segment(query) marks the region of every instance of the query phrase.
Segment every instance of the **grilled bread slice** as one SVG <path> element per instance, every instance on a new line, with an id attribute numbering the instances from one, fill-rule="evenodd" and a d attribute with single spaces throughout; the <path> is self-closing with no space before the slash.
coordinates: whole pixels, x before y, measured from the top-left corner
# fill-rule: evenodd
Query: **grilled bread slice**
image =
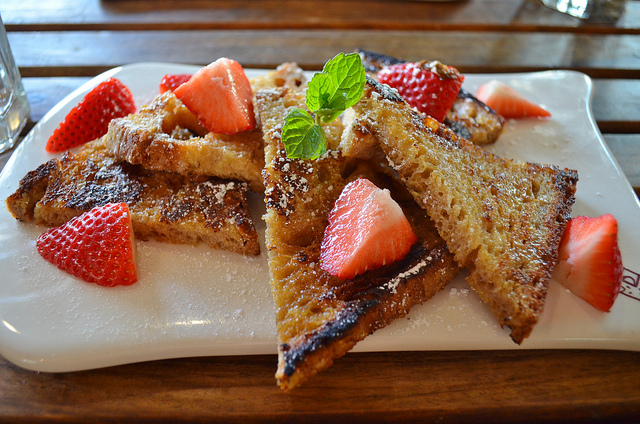
<path id="1" fill-rule="evenodd" d="M 377 139 L 391 166 L 396 170 L 418 203 L 428 212 L 458 263 L 471 271 L 467 281 L 497 317 L 501 325 L 511 327 L 511 338 L 519 344 L 528 336 L 540 317 L 544 304 L 551 272 L 557 260 L 557 248 L 564 228 L 569 219 L 578 177 L 576 171 L 531 163 L 517 163 L 486 152 L 432 120 L 425 120 L 424 116 L 411 108 L 389 87 L 368 77 L 363 97 L 354 108 L 356 132 L 364 132 Z"/>
<path id="2" fill-rule="evenodd" d="M 48 226 L 58 226 L 94 207 L 111 202 L 126 202 L 129 207 L 136 236 L 143 240 L 152 238 L 173 243 L 191 243 L 204 242 L 213 248 L 228 250 L 244 254 L 257 255 L 260 251 L 257 234 L 250 214 L 246 195 L 248 190 L 246 183 L 237 182 L 210 177 L 191 177 L 165 172 L 148 171 L 139 166 L 120 162 L 110 155 L 102 138 L 86 144 L 77 154 L 66 153 L 60 160 L 53 159 L 27 174 L 20 182 L 18 189 L 6 201 L 9 210 L 15 218 Z"/>
<path id="3" fill-rule="evenodd" d="M 105 139 L 107 147 L 116 159 L 145 167 L 150 170 L 173 172 L 185 175 L 204 175 L 237 180 L 246 181 L 255 192 L 263 191 L 261 172 L 264 165 L 264 158 L 262 134 L 259 129 L 229 135 L 209 133 L 200 125 L 198 120 L 170 90 L 156 97 L 150 104 L 144 106 L 136 113 L 111 121 Z"/>
<path id="4" fill-rule="evenodd" d="M 289 86 L 257 92 L 257 109 L 264 133 L 266 164 L 264 172 L 266 212 L 266 242 L 271 286 L 276 308 L 279 359 L 276 375 L 278 386 L 288 391 L 330 365 L 368 335 L 407 313 L 412 306 L 428 300 L 458 274 L 459 268 L 427 215 L 397 183 L 393 176 L 378 169 L 375 163 L 348 161 L 336 150 L 341 134 L 341 124 L 325 127 L 329 151 L 316 160 L 288 159 L 280 138 L 284 119 L 290 107 L 305 107 L 304 84 L 299 89 Z M 347 182 L 360 176 L 365 176 L 382 187 L 389 187 L 408 217 L 419 239 L 404 259 L 349 280 L 342 280 L 323 271 L 319 265 L 320 247 L 329 212 Z"/>
<path id="5" fill-rule="evenodd" d="M 489 144 L 495 142 L 501 134 L 505 121 L 503 117 L 465 90 L 461 88 L 454 103 L 445 118 L 444 124 L 459 136 L 468 140 L 477 145 Z M 393 57 L 365 50 L 358 50 L 366 70 L 371 76 L 375 78 L 379 70 L 386 66 L 405 62 Z"/>

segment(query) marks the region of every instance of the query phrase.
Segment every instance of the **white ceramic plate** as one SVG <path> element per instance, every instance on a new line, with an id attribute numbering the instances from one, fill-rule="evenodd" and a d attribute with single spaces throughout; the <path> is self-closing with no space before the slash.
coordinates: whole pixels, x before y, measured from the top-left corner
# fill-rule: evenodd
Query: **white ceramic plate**
<path id="1" fill-rule="evenodd" d="M 207 248 L 138 241 L 139 282 L 129 287 L 104 288 L 73 278 L 42 259 L 35 250 L 35 240 L 44 228 L 17 222 L 3 206 L 0 210 L 0 354 L 15 364 L 33 370 L 59 372 L 94 368 L 126 363 L 187 356 L 276 353 L 274 309 L 269 288 L 265 255 L 253 258 Z M 487 79 L 499 78 L 551 111 L 553 119 L 509 121 L 499 142 L 488 149 L 513 159 L 543 162 L 578 169 L 580 178 L 573 215 L 598 215 L 611 212 L 619 220 L 621 253 L 626 267 L 624 288 L 610 313 L 600 313 L 552 281 L 543 317 L 529 338 L 517 347 L 460 276 L 428 303 L 414 308 L 408 316 L 377 332 L 356 346 L 356 351 L 567 348 L 604 348 L 640 350 L 640 336 L 636 330 L 640 319 L 640 289 L 636 272 L 640 271 L 640 208 L 637 198 L 600 136 L 590 112 L 591 82 L 587 76 L 575 72 L 556 71 L 530 74 L 466 75 L 465 88 L 472 93 Z M 117 68 L 100 75 L 72 93 L 46 115 L 18 147 L 0 175 L 0 197 L 4 199 L 16 189 L 20 178 L 52 157 L 44 151 L 45 142 L 60 121 L 88 90 L 110 76 L 117 77 L 133 91 L 137 106 L 152 100 L 163 74 L 193 72 L 197 67 L 162 63 L 143 63 Z M 265 224 L 259 219 L 264 207 L 260 196 L 252 197 L 252 209 L 262 237 Z M 248 70 L 249 77 L 266 72 Z"/>

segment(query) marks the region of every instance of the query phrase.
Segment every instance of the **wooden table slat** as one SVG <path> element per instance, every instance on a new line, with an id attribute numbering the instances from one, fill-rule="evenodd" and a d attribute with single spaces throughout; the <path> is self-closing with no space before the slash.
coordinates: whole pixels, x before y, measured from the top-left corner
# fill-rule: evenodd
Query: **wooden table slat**
<path id="1" fill-rule="evenodd" d="M 362 29 L 373 28 L 415 30 L 460 30 L 483 31 L 491 30 L 639 34 L 640 30 L 640 4 L 635 1 L 628 2 L 622 15 L 616 20 L 598 18 L 585 21 L 550 10 L 535 0 L 474 0 L 439 3 L 402 0 L 324 0 L 321 8 L 314 0 L 261 0 L 217 0 L 214 7 L 206 0 L 103 0 L 51 0 L 44 2 L 40 0 L 1 0 L 0 5 L 4 21 L 10 31 L 45 31 L 94 29 L 98 30 L 199 29 L 280 29 L 284 28 L 327 29 Z"/>
<path id="2" fill-rule="evenodd" d="M 0 403 L 7 406 L 0 410 L 0 419 L 34 421 L 43 415 L 59 422 L 81 421 L 82 417 L 93 416 L 92 422 L 125 421 L 136 419 L 155 422 L 176 420 L 192 422 L 282 422 L 285 416 L 297 422 L 343 422 L 364 420 L 368 422 L 431 421 L 470 423 L 484 422 L 547 421 L 551 412 L 555 421 L 580 421 L 615 415 L 620 420 L 637 418 L 640 413 L 640 383 L 628 370 L 636 369 L 640 354 L 636 352 L 610 351 L 539 351 L 521 350 L 515 351 L 356 353 L 341 358 L 331 368 L 289 394 L 282 393 L 275 385 L 273 376 L 277 359 L 275 355 L 250 356 L 248 361 L 241 357 L 212 357 L 159 361 L 72 373 L 51 374 L 23 371 L 0 359 Z M 618 366 L 613 372 L 602 365 L 616 362 Z M 375 411 L 388 412 L 386 418 Z"/>
<path id="3" fill-rule="evenodd" d="M 137 62 L 158 61 L 199 64 L 203 65 L 223 56 L 234 58 L 247 67 L 272 68 L 285 61 L 294 61 L 307 69 L 318 69 L 337 52 L 363 48 L 412 60 L 434 58 L 458 68 L 463 72 L 510 72 L 567 69 L 577 70 L 598 78 L 625 78 L 640 79 L 640 56 L 636 50 L 640 35 L 527 34 L 517 33 L 489 32 L 480 35 L 468 32 L 331 31 L 326 30 L 310 31 L 287 30 L 277 31 L 195 31 L 94 32 L 44 32 L 10 33 L 8 37 L 23 76 L 89 76 L 122 64 Z M 34 49 L 38 49 L 39 54 L 33 56 Z"/>

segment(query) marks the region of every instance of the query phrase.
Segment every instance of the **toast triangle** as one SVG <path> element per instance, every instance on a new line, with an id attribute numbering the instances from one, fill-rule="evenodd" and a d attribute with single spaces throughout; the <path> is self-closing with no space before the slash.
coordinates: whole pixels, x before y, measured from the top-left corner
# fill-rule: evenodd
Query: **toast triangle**
<path id="1" fill-rule="evenodd" d="M 290 84 L 276 89 L 257 91 L 257 107 L 265 138 L 265 168 L 264 173 L 266 212 L 266 244 L 272 291 L 275 303 L 278 340 L 278 363 L 276 378 L 279 386 L 287 391 L 305 382 L 308 378 L 325 369 L 365 337 L 407 313 L 412 306 L 428 300 L 458 274 L 459 268 L 426 214 L 401 187 L 393 174 L 384 172 L 371 162 L 347 161 L 336 149 L 343 130 L 340 123 L 325 127 L 329 148 L 328 152 L 316 160 L 289 159 L 280 138 L 284 118 L 291 107 L 304 107 L 304 84 Z M 342 280 L 326 273 L 319 266 L 320 247 L 329 212 L 347 181 L 363 175 L 382 187 L 391 187 L 420 239 L 404 259 L 349 280 Z"/>
<path id="2" fill-rule="evenodd" d="M 576 171 L 545 165 L 516 162 L 496 156 L 455 135 L 444 126 L 409 107 L 395 90 L 368 77 L 363 96 L 354 109 L 354 117 L 348 137 L 366 136 L 369 142 L 373 137 L 418 203 L 426 210 L 460 266 L 469 268 L 468 282 L 492 311 L 501 325 L 510 327 L 512 339 L 519 344 L 528 336 L 539 319 L 542 311 L 552 270 L 557 260 L 557 248 L 566 224 L 569 219 L 578 177 Z"/>

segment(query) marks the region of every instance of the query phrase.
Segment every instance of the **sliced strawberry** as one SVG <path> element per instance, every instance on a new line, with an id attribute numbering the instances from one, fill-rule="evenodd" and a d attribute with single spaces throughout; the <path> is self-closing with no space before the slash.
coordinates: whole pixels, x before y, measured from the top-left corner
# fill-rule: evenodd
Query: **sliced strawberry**
<path id="1" fill-rule="evenodd" d="M 84 96 L 81 102 L 70 111 L 48 140 L 45 148 L 47 152 L 54 153 L 61 152 L 93 140 L 107 133 L 109 123 L 112 119 L 125 116 L 136 111 L 134 100 L 130 90 L 116 78 L 110 78 L 97 86 Z"/>
<path id="2" fill-rule="evenodd" d="M 477 92 L 477 98 L 491 108 L 501 115 L 506 118 L 545 117 L 549 117 L 552 115 L 547 110 L 525 98 L 523 95 L 504 83 L 496 80 L 491 80 L 480 87 Z"/>
<path id="3" fill-rule="evenodd" d="M 88 282 L 96 283 L 103 286 L 130 285 L 137 281 L 137 276 L 135 264 L 135 239 L 132 228 L 129 209 L 125 203 L 111 203 L 93 209 L 73 219 L 59 227 L 48 230 L 39 237 L 36 243 L 37 249 L 43 258 L 65 271 Z"/>
<path id="4" fill-rule="evenodd" d="M 404 98 L 407 103 L 440 122 L 442 122 L 455 100 L 465 77 L 454 68 L 443 64 L 437 61 L 431 62 L 423 62 L 414 63 L 404 63 L 392 65 L 384 68 L 378 73 L 378 80 L 398 90 L 399 94 Z"/>
<path id="5" fill-rule="evenodd" d="M 221 58 L 196 72 L 189 81 L 181 85 L 174 90 L 174 94 L 184 103 L 186 107 L 200 119 L 202 125 L 210 131 L 215 133 L 232 134 L 252 129 L 256 124 L 252 101 L 253 95 L 250 83 L 242 67 L 238 62 L 225 58 Z"/>
<path id="6" fill-rule="evenodd" d="M 159 93 L 161 94 L 169 90 L 174 91 L 178 87 L 189 80 L 192 75 L 190 74 L 166 74 L 162 79 L 159 86 Z"/>
<path id="7" fill-rule="evenodd" d="M 328 223 L 321 246 L 321 268 L 332 275 L 346 279 L 404 258 L 417 239 L 400 206 L 392 199 L 388 190 L 379 188 L 367 179 L 358 179 L 345 186 L 328 217 Z"/>
<path id="8" fill-rule="evenodd" d="M 618 227 L 616 219 L 609 213 L 595 218 L 580 216 L 571 219 L 566 228 L 559 247 L 559 261 L 554 271 L 554 278 L 561 283 L 574 294 L 586 301 L 598 309 L 609 312 L 619 292 L 623 276 L 623 268 L 617 239 Z"/>

